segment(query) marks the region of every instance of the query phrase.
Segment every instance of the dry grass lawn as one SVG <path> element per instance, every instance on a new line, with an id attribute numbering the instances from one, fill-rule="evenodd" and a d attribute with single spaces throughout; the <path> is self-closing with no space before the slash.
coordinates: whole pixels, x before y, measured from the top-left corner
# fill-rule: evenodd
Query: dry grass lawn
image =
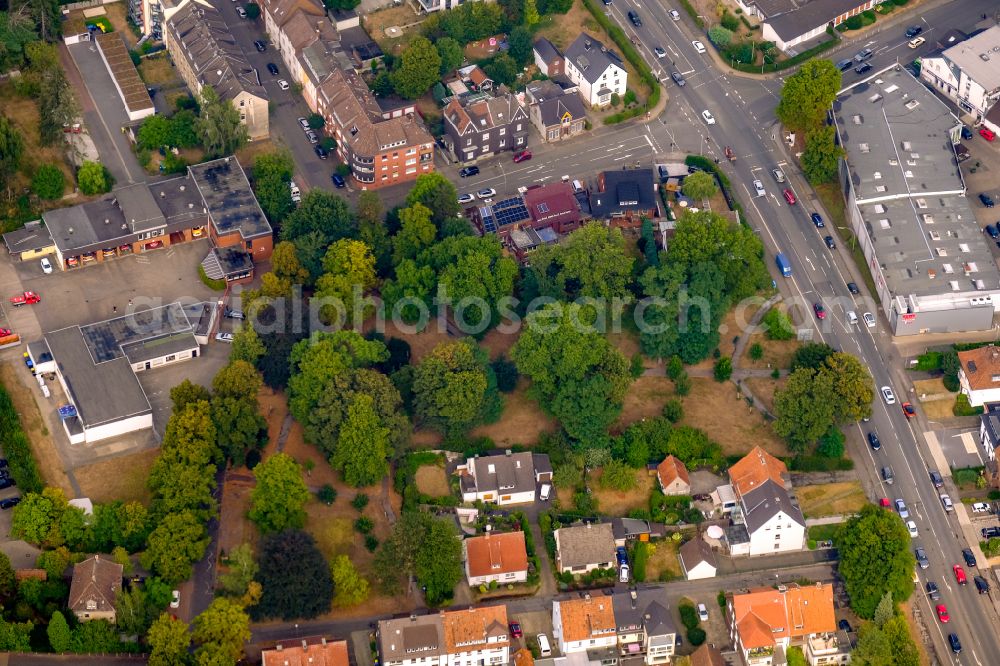
<path id="1" fill-rule="evenodd" d="M 64 470 L 64 464 L 53 441 L 47 425 L 40 412 L 35 396 L 40 394 L 37 384 L 32 380 L 30 386 L 22 380 L 31 377 L 21 364 L 2 363 L 0 367 L 0 381 L 10 395 L 13 403 L 20 417 L 21 425 L 32 446 L 32 451 L 37 462 L 42 481 L 48 486 L 61 487 L 68 497 L 75 497 L 75 493 Z"/>
<path id="2" fill-rule="evenodd" d="M 936 421 L 954 418 L 953 408 L 956 394 L 948 391 L 939 377 L 933 379 L 917 380 L 913 382 L 914 388 L 922 409 L 929 420 Z"/>
<path id="3" fill-rule="evenodd" d="M 773 413 L 774 409 L 774 394 L 787 383 L 787 378 L 783 377 L 777 380 L 769 378 L 752 377 L 742 381 L 756 398 L 762 402 L 768 410 Z"/>
<path id="4" fill-rule="evenodd" d="M 770 340 L 762 333 L 756 333 L 750 338 L 741 361 L 742 367 L 755 368 L 773 368 L 786 369 L 790 367 L 793 356 L 802 343 L 797 340 Z M 750 358 L 749 352 L 751 345 L 760 344 L 763 349 L 763 355 L 761 359 L 756 361 Z"/>
<path id="5" fill-rule="evenodd" d="M 250 508 L 250 500 L 255 481 L 252 474 L 245 469 L 241 471 L 230 471 L 227 475 L 224 484 L 220 509 L 218 546 L 220 554 L 229 553 L 238 546 L 244 543 L 256 544 L 259 538 L 259 533 L 256 526 L 246 518 Z"/>
<path id="6" fill-rule="evenodd" d="M 609 333 L 606 337 L 609 341 L 614 346 L 625 356 L 625 358 L 630 360 L 635 354 L 640 353 L 640 344 L 637 334 L 629 330 L 624 330 L 620 332 Z M 650 359 L 644 359 L 649 365 Z"/>
<path id="7" fill-rule="evenodd" d="M 902 602 L 901 609 L 902 613 L 906 619 L 911 637 L 919 652 L 919 661 L 921 666 L 928 666 L 932 663 L 924 642 L 921 637 L 921 631 L 914 617 L 914 612 L 912 601 Z M 933 622 L 933 619 L 924 617 L 924 622 Z"/>
<path id="8" fill-rule="evenodd" d="M 480 342 L 480 346 L 486 350 L 491 360 L 495 360 L 502 356 L 506 356 L 509 360 L 511 347 L 515 344 L 518 338 L 517 334 L 506 332 L 502 332 L 495 328 L 486 334 Z"/>
<path id="9" fill-rule="evenodd" d="M 623 516 L 633 509 L 648 509 L 650 495 L 653 485 L 653 477 L 643 469 L 634 471 L 637 484 L 630 490 L 622 492 L 601 487 L 600 480 L 603 470 L 595 470 L 590 474 L 589 482 L 600 513 L 607 515 Z"/>
<path id="10" fill-rule="evenodd" d="M 473 437 L 487 436 L 500 446 L 512 444 L 532 445 L 542 433 L 554 431 L 557 426 L 556 421 L 543 412 L 536 401 L 526 394 L 530 381 L 525 378 L 521 378 L 516 389 L 512 393 L 504 395 L 504 408 L 500 420 L 495 423 L 480 426 L 470 431 Z"/>
<path id="11" fill-rule="evenodd" d="M 160 86 L 169 84 L 180 81 L 180 77 L 177 71 L 167 57 L 165 53 L 146 58 L 143 58 L 138 68 L 137 68 L 142 79 L 148 86 Z"/>
<path id="12" fill-rule="evenodd" d="M 719 347 L 721 355 L 732 357 L 735 351 L 735 341 L 738 337 L 742 337 L 749 326 L 752 319 L 761 306 L 762 299 L 749 299 L 745 304 L 739 304 L 731 309 L 726 315 L 720 325 L 720 342 Z"/>
<path id="13" fill-rule="evenodd" d="M 416 470 L 415 477 L 416 488 L 425 495 L 432 497 L 443 497 L 450 494 L 450 488 L 446 471 L 443 467 L 436 465 L 423 465 Z"/>
<path id="14" fill-rule="evenodd" d="M 114 500 L 129 501 L 138 501 L 146 504 L 150 499 L 150 494 L 146 485 L 150 470 L 159 452 L 156 448 L 121 457 L 117 457 L 75 469 L 74 474 L 81 488 L 84 497 L 89 497 L 94 503 L 106 503 Z"/>
<path id="15" fill-rule="evenodd" d="M 386 320 L 384 328 L 384 335 L 387 340 L 393 337 L 404 339 L 411 346 L 411 363 L 415 365 L 419 363 L 422 358 L 433 350 L 439 344 L 458 341 L 458 338 L 451 337 L 445 330 L 439 330 L 436 320 L 432 321 L 422 332 L 416 333 L 401 330 L 390 320 Z M 364 328 L 366 333 L 373 324 L 373 319 L 366 322 Z"/>
<path id="16" fill-rule="evenodd" d="M 869 502 L 859 481 L 801 486 L 794 490 L 805 518 L 813 518 L 827 516 L 852 514 L 857 512 Z"/>
<path id="17" fill-rule="evenodd" d="M 392 6 L 367 14 L 363 19 L 364 26 L 371 37 L 377 42 L 384 52 L 398 54 L 407 46 L 412 39 L 420 34 L 419 25 L 412 25 L 423 21 L 410 4 L 405 2 L 398 6 Z M 394 26 L 403 28 L 402 36 L 393 38 L 385 34 L 385 29 Z M 403 26 L 412 26 L 407 29 Z"/>
<path id="18" fill-rule="evenodd" d="M 680 578 L 682 574 L 678 553 L 681 543 L 672 539 L 664 539 L 648 545 L 650 552 L 646 567 L 646 579 L 648 583 L 666 578 Z"/>
<path id="19" fill-rule="evenodd" d="M 737 390 L 732 383 L 721 384 L 709 378 L 692 378 L 692 389 L 690 394 L 683 399 L 684 415 L 681 424 L 699 428 L 721 445 L 724 455 L 743 455 L 754 445 L 758 444 L 773 455 L 781 457 L 789 455 L 785 443 L 774 434 L 768 421 L 757 411 L 748 406 L 744 400 L 737 397 Z"/>
<path id="20" fill-rule="evenodd" d="M 666 376 L 641 376 L 633 382 L 625 397 L 622 413 L 610 430 L 614 433 L 619 433 L 635 422 L 643 419 L 656 417 L 661 415 L 663 407 L 670 398 L 674 396 L 673 383 Z"/>
<path id="21" fill-rule="evenodd" d="M 947 394 L 948 398 L 953 398 L 956 394 L 951 392 L 946 389 L 941 378 L 932 378 L 934 379 L 914 380 L 913 384 L 915 392 L 922 400 L 924 396 L 929 398 L 936 395 Z"/>

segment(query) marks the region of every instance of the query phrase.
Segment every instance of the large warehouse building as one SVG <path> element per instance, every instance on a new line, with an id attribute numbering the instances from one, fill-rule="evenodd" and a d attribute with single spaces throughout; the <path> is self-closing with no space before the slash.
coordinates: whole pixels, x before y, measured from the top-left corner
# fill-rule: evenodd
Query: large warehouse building
<path id="1" fill-rule="evenodd" d="M 1000 304 L 1000 273 L 966 196 L 966 188 L 954 149 L 962 125 L 945 104 L 902 67 L 893 66 L 841 91 L 833 107 L 840 145 L 847 151 L 839 172 L 847 201 L 847 214 L 877 287 L 877 297 L 895 336 L 992 329 L 994 311 Z"/>

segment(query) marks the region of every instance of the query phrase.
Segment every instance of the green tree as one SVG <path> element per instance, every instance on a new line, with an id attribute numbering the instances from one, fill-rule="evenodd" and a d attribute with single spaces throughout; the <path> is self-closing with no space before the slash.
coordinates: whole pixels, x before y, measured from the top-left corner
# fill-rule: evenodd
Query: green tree
<path id="1" fill-rule="evenodd" d="M 85 161 L 79 168 L 77 172 L 77 179 L 80 190 L 82 193 L 89 196 L 108 192 L 111 188 L 113 180 L 110 174 L 104 165 L 96 162 Z"/>
<path id="2" fill-rule="evenodd" d="M 228 554 L 228 559 L 226 563 L 226 571 L 219 574 L 219 582 L 223 591 L 229 595 L 238 597 L 244 595 L 257 574 L 258 566 L 253 554 L 253 550 L 250 544 L 244 543 L 231 550 Z"/>
<path id="3" fill-rule="evenodd" d="M 831 426 L 825 434 L 821 436 L 817 450 L 817 454 L 824 457 L 835 459 L 843 457 L 845 449 L 845 438 L 842 432 L 834 426 Z"/>
<path id="4" fill-rule="evenodd" d="M 59 610 L 53 612 L 47 627 L 47 634 L 52 650 L 57 653 L 64 653 L 68 651 L 71 645 L 72 635 L 70 628 L 65 617 Z"/>
<path id="5" fill-rule="evenodd" d="M 826 360 L 834 354 L 836 350 L 824 343 L 811 342 L 807 342 L 795 350 L 791 361 L 790 368 L 791 371 L 804 367 L 818 370 L 824 366 Z"/>
<path id="6" fill-rule="evenodd" d="M 302 197 L 300 204 L 285 220 L 281 227 L 280 236 L 281 240 L 294 242 L 298 250 L 299 263 L 316 279 L 321 271 L 321 260 L 328 246 L 337 240 L 354 236 L 357 229 L 357 221 L 347 202 L 341 197 L 318 188 L 314 188 Z M 308 243 L 302 244 L 313 236 L 318 249 L 312 249 Z M 312 253 L 315 257 L 303 256 Z"/>
<path id="7" fill-rule="evenodd" d="M 243 655 L 243 644 L 251 638 L 250 620 L 242 605 L 238 602 L 227 598 L 216 598 L 202 613 L 195 617 L 192 627 L 192 638 L 196 646 L 195 654 L 196 658 L 205 646 L 212 645 L 221 649 L 228 659 L 226 663 L 236 663 Z"/>
<path id="8" fill-rule="evenodd" d="M 438 283 L 442 294 L 450 300 L 453 317 L 459 328 L 478 335 L 500 323 L 500 303 L 512 296 L 518 272 L 517 263 L 508 256 L 498 239 L 491 235 L 482 237 L 467 236 L 447 238 L 429 251 L 428 255 L 438 255 L 432 261 L 440 268 Z"/>
<path id="9" fill-rule="evenodd" d="M 755 361 L 759 361 L 763 358 L 764 352 L 763 346 L 759 343 L 754 342 L 750 347 L 748 351 L 748 354 L 751 359 Z"/>
<path id="10" fill-rule="evenodd" d="M 5 116 L 0 115 L 0 189 L 5 191 L 10 187 L 13 177 L 20 168 L 24 152 L 25 144 L 23 135 L 17 127 Z M 3 59 L 3 42 L 0 40 L 0 59 Z M 0 21 L 0 36 L 2 36 L 2 21 Z M 33 188 L 37 194 L 41 195 L 35 187 L 33 181 Z M 51 165 L 43 165 L 40 169 Z"/>
<path id="11" fill-rule="evenodd" d="M 251 494 L 251 504 L 248 516 L 262 532 L 279 532 L 290 528 L 299 529 L 305 524 L 305 514 L 304 507 L 310 498 L 310 493 L 303 480 L 299 464 L 287 454 L 277 453 L 256 466 L 253 471 L 256 481 L 256 485 Z"/>
<path id="12" fill-rule="evenodd" d="M 581 467 L 573 463 L 565 463 L 556 467 L 553 474 L 553 484 L 558 488 L 566 488 L 570 489 L 575 488 L 581 484 L 583 480 L 583 473 Z"/>
<path id="13" fill-rule="evenodd" d="M 835 421 L 837 397 L 834 393 L 833 376 L 829 373 L 802 367 L 790 374 L 784 387 L 776 391 L 774 401 L 777 418 L 774 424 L 774 432 L 788 440 L 790 448 L 800 452 L 819 439 Z"/>
<path id="14" fill-rule="evenodd" d="M 137 584 L 133 584 L 127 589 L 121 589 L 117 592 L 115 605 L 116 615 L 116 626 L 125 635 L 144 635 L 147 631 L 154 618 L 155 613 L 159 610 L 159 606 L 152 603 L 147 593 L 143 587 Z"/>
<path id="15" fill-rule="evenodd" d="M 239 110 L 228 101 L 220 98 L 212 86 L 204 86 L 201 91 L 200 114 L 195 126 L 207 155 L 211 157 L 219 157 L 232 154 L 247 143 L 249 137 L 246 126 L 241 122 Z"/>
<path id="16" fill-rule="evenodd" d="M 171 135 L 171 120 L 161 115 L 153 115 L 147 117 L 139 128 L 136 138 L 137 144 L 140 148 L 152 151 L 156 150 L 163 146 L 169 146 Z"/>
<path id="17" fill-rule="evenodd" d="M 147 640 L 149 647 L 149 666 L 178 666 L 187 663 L 191 638 L 190 637 L 188 625 L 168 612 L 163 612 L 152 624 L 147 636 Z"/>
<path id="18" fill-rule="evenodd" d="M 685 196 L 697 201 L 708 199 L 718 191 L 718 187 L 714 175 L 706 171 L 697 171 L 684 178 L 683 187 L 683 192 Z"/>
<path id="19" fill-rule="evenodd" d="M 792 131 L 809 131 L 819 128 L 823 123 L 841 85 L 841 73 L 831 60 L 817 58 L 805 62 L 796 73 L 785 79 L 776 113 L 780 122 Z"/>
<path id="20" fill-rule="evenodd" d="M 526 27 L 530 29 L 540 21 L 540 17 L 535 0 L 524 0 L 523 7 L 523 22 Z"/>
<path id="21" fill-rule="evenodd" d="M 208 402 L 211 396 L 208 390 L 204 387 L 198 384 L 193 383 L 189 379 L 185 379 L 180 383 L 173 387 L 170 391 L 170 396 L 174 412 L 177 413 L 182 412 L 188 404 L 196 403 L 202 401 Z"/>
<path id="22" fill-rule="evenodd" d="M 8 71 L 23 66 L 26 48 L 30 43 L 39 43 L 39 36 L 34 22 L 24 6 L 13 11 L 6 11 L 0 12 L 0 71 Z M 0 145 L 0 154 L 3 154 L 3 149 Z"/>
<path id="23" fill-rule="evenodd" d="M 444 76 L 460 67 L 464 59 L 464 54 L 461 46 L 457 41 L 450 37 L 443 37 L 435 41 L 435 46 L 441 61 L 440 70 L 440 74 Z"/>
<path id="24" fill-rule="evenodd" d="M 329 323 L 339 324 L 341 311 L 349 324 L 363 322 L 373 310 L 373 306 L 363 298 L 363 294 L 373 288 L 376 282 L 375 267 L 375 259 L 366 243 L 355 240 L 343 239 L 335 242 L 329 247 L 323 260 L 324 273 L 317 282 L 316 296 L 329 302 L 320 305 L 320 314 L 323 320 Z"/>
<path id="25" fill-rule="evenodd" d="M 286 150 L 264 153 L 257 155 L 254 161 L 253 170 L 254 191 L 259 203 L 270 221 L 276 224 L 281 222 L 294 207 L 291 197 L 290 183 L 294 167 L 294 162 L 290 153 Z"/>
<path id="26" fill-rule="evenodd" d="M 734 36 L 732 31 L 720 25 L 710 27 L 708 32 L 708 36 L 712 43 L 722 49 L 730 46 Z"/>
<path id="27" fill-rule="evenodd" d="M 17 590 L 16 575 L 9 558 L 5 553 L 0 553 L 0 599 L 5 600 L 11 599 Z"/>
<path id="28" fill-rule="evenodd" d="M 733 370 L 731 358 L 727 356 L 723 356 L 716 361 L 713 371 L 716 381 L 721 382 L 727 381 L 731 378 Z"/>
<path id="29" fill-rule="evenodd" d="M 498 83 L 509 86 L 514 85 L 520 72 L 518 65 L 514 59 L 506 53 L 501 52 L 495 56 L 483 66 L 484 72 L 493 80 Z"/>
<path id="30" fill-rule="evenodd" d="M 393 254 L 394 262 L 398 264 L 408 259 L 415 259 L 419 253 L 433 244 L 437 234 L 437 230 L 432 221 L 432 210 L 418 202 L 401 210 L 399 216 L 401 225 L 399 232 L 393 237 Z"/>
<path id="31" fill-rule="evenodd" d="M 65 177 L 62 171 L 58 166 L 51 164 L 42 164 L 35 172 L 32 178 L 31 185 L 31 190 L 40 198 L 46 200 L 55 200 L 61 198 L 65 190 Z M 0 164 L 2 164 L 2 159 L 0 159 Z"/>
<path id="32" fill-rule="evenodd" d="M 262 594 L 259 603 L 250 609 L 255 619 L 276 618 L 287 620 L 298 618 L 308 619 L 329 611 L 334 591 L 329 566 L 310 535 L 299 530 L 288 530 L 265 536 L 261 543 L 258 556 L 259 570 L 257 581 L 261 584 Z"/>
<path id="33" fill-rule="evenodd" d="M 860 628 L 857 645 L 851 656 L 851 661 L 862 666 L 918 666 L 920 659 L 919 650 L 914 642 L 905 617 L 898 615 L 888 620 L 884 625 L 880 626 L 876 623 L 866 623 Z"/>
<path id="34" fill-rule="evenodd" d="M 249 451 L 261 448 L 266 440 L 267 421 L 259 412 L 257 401 L 226 396 L 216 396 L 211 400 L 212 418 L 217 430 L 217 445 L 221 450 L 224 458 L 235 466 L 245 465 Z"/>
<path id="35" fill-rule="evenodd" d="M 396 275 L 394 279 L 386 281 L 380 290 L 388 313 L 398 314 L 405 323 L 412 325 L 421 323 L 422 313 L 427 313 L 427 318 L 420 327 L 426 326 L 430 319 L 429 315 L 431 302 L 437 280 L 434 269 L 426 265 L 419 265 L 412 259 L 406 259 L 396 265 Z M 422 309 L 417 303 L 423 303 L 426 307 Z"/>
<path id="36" fill-rule="evenodd" d="M 613 459 L 603 466 L 600 482 L 601 487 L 623 492 L 630 490 L 636 486 L 635 470 L 622 462 Z"/>
<path id="37" fill-rule="evenodd" d="M 357 570 L 347 555 L 340 554 L 335 556 L 330 564 L 331 574 L 334 590 L 333 606 L 340 608 L 355 606 L 367 600 L 369 592 L 369 583 Z"/>
<path id="38" fill-rule="evenodd" d="M 533 60 L 533 47 L 531 31 L 521 25 L 516 25 L 510 32 L 508 40 L 509 45 L 508 52 L 518 66 L 523 67 L 529 65 Z"/>
<path id="39" fill-rule="evenodd" d="M 541 295 L 568 300 L 584 297 L 610 299 L 627 297 L 632 275 L 633 260 L 626 251 L 624 239 L 619 229 L 597 224 L 589 224 L 573 232 L 560 244 L 542 246 L 533 254 L 531 268 L 540 286 Z"/>
<path id="40" fill-rule="evenodd" d="M 439 344 L 424 358 L 416 369 L 413 386 L 415 414 L 420 420 L 446 433 L 456 433 L 463 432 L 483 419 L 487 413 L 498 412 L 496 407 L 500 399 L 486 355 L 473 341 L 466 339 L 459 341 Z"/>
<path id="41" fill-rule="evenodd" d="M 45 145 L 52 145 L 58 143 L 62 138 L 64 126 L 79 121 L 80 111 L 72 90 L 60 65 L 48 68 L 39 75 L 39 115 L 38 124 L 40 140 Z"/>
<path id="42" fill-rule="evenodd" d="M 762 318 L 761 323 L 766 336 L 770 340 L 789 340 L 795 337 L 795 328 L 789 316 L 784 312 L 776 307 L 772 307 L 768 311 Z"/>
<path id="43" fill-rule="evenodd" d="M 551 304 L 527 316 L 527 326 L 510 353 L 520 373 L 533 379 L 530 394 L 545 410 L 557 418 L 570 436 L 584 442 L 600 440 L 621 412 L 623 398 L 631 380 L 629 364 L 625 357 L 598 332 L 585 326 L 590 322 L 583 308 L 577 304 Z"/>
<path id="44" fill-rule="evenodd" d="M 247 14 L 247 18 L 250 20 L 255 20 L 259 18 L 261 12 L 259 4 L 255 2 L 250 2 L 246 4 L 245 3 L 244 8 Z"/>
<path id="45" fill-rule="evenodd" d="M 148 547 L 141 559 L 143 566 L 153 571 L 168 583 L 177 583 L 191 577 L 193 563 L 202 558 L 210 541 L 206 533 L 203 521 L 190 511 L 167 514 L 158 526 L 148 536 Z"/>
<path id="46" fill-rule="evenodd" d="M 216 373 L 212 381 L 213 397 L 229 397 L 242 400 L 255 401 L 263 383 L 260 375 L 251 363 L 237 360 L 231 362 Z"/>
<path id="47" fill-rule="evenodd" d="M 249 323 L 244 323 L 235 331 L 230 352 L 230 361 L 242 361 L 252 364 L 256 364 L 257 360 L 266 353 L 266 349 L 257 332 L 253 325 Z"/>
<path id="48" fill-rule="evenodd" d="M 66 540 L 61 528 L 63 516 L 70 508 L 64 493 L 60 488 L 47 487 L 40 493 L 27 493 L 13 511 L 11 526 L 11 535 L 38 546 L 53 548 L 64 544 Z"/>
<path id="49" fill-rule="evenodd" d="M 372 396 L 360 393 L 349 407 L 343 423 L 339 430 L 339 437 L 336 449 L 330 461 L 332 466 L 341 472 L 346 483 L 356 487 L 372 485 L 382 479 L 388 472 L 387 458 L 391 450 L 389 443 L 389 429 L 384 426 L 375 409 Z"/>
<path id="50" fill-rule="evenodd" d="M 876 607 L 873 618 L 874 623 L 880 627 L 884 627 L 886 623 L 896 615 L 896 609 L 891 592 L 886 591 Z"/>
<path id="51" fill-rule="evenodd" d="M 77 625 L 73 630 L 70 652 L 81 654 L 106 654 L 115 652 L 120 649 L 121 644 L 117 630 L 113 624 L 106 620 L 92 620 Z"/>
<path id="52" fill-rule="evenodd" d="M 452 218 L 459 214 L 458 194 L 455 185 L 439 172 L 434 172 L 419 175 L 408 193 L 405 204 L 410 208 L 420 203 L 431 211 L 431 220 L 439 227 L 447 218 Z"/>
<path id="53" fill-rule="evenodd" d="M 415 99 L 426 93 L 440 76 L 441 58 L 434 46 L 430 41 L 423 37 L 416 37 L 400 55 L 398 67 L 393 73 L 393 82 L 396 92 L 407 99 Z"/>
<path id="54" fill-rule="evenodd" d="M 43 551 L 38 557 L 36 563 L 37 567 L 46 571 L 47 576 L 49 580 L 58 580 L 62 579 L 71 562 L 71 556 L 69 550 L 64 546 L 51 550 Z"/>
<path id="55" fill-rule="evenodd" d="M 394 526 L 392 534 L 380 547 L 374 562 L 376 576 L 384 591 L 399 591 L 401 578 L 412 575 L 416 577 L 418 584 L 426 587 L 425 597 L 429 605 L 438 605 L 451 598 L 454 587 L 463 576 L 461 560 L 461 543 L 457 538 L 453 524 L 420 512 L 405 512 Z"/>
<path id="56" fill-rule="evenodd" d="M 887 511 L 873 505 L 866 505 L 857 516 L 853 516 L 838 529 L 837 541 L 840 558 L 839 570 L 851 602 L 852 609 L 862 618 L 871 619 L 880 600 L 887 591 L 895 598 L 905 602 L 913 592 L 912 574 L 915 562 L 911 549 L 911 540 L 902 521 L 896 513 Z"/>
<path id="57" fill-rule="evenodd" d="M 807 133 L 805 143 L 805 147 L 801 159 L 802 168 L 810 183 L 814 185 L 833 182 L 836 178 L 838 171 L 839 159 L 845 155 L 845 150 L 835 143 L 835 127 L 824 125 Z"/>

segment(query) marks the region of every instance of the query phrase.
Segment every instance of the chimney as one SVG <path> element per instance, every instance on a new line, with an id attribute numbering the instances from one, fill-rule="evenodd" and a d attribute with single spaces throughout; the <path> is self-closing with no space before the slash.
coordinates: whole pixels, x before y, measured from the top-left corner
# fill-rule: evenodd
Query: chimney
<path id="1" fill-rule="evenodd" d="M 321 644 L 322 646 L 326 646 L 327 644 L 327 639 L 324 637 L 322 637 L 321 640 Z"/>
<path id="2" fill-rule="evenodd" d="M 304 638 L 302 641 L 302 647 L 303 651 L 307 651 L 308 649 L 308 645 L 306 640 Z"/>
<path id="3" fill-rule="evenodd" d="M 276 650 L 280 652 L 281 651 L 283 650 L 283 645 L 279 643 L 279 644 L 276 645 Z"/>
<path id="4" fill-rule="evenodd" d="M 506 449 L 505 452 L 505 456 L 510 457 L 512 454 L 512 450 L 510 449 Z"/>

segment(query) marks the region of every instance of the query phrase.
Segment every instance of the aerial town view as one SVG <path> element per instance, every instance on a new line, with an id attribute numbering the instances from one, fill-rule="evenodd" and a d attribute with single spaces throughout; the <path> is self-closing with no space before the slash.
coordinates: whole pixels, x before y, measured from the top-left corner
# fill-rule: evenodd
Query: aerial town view
<path id="1" fill-rule="evenodd" d="M 983 0 L 6 0 L 0 13 L 0 666 L 234 666 L 1000 666 L 1000 208 L 1000 3 Z"/>

